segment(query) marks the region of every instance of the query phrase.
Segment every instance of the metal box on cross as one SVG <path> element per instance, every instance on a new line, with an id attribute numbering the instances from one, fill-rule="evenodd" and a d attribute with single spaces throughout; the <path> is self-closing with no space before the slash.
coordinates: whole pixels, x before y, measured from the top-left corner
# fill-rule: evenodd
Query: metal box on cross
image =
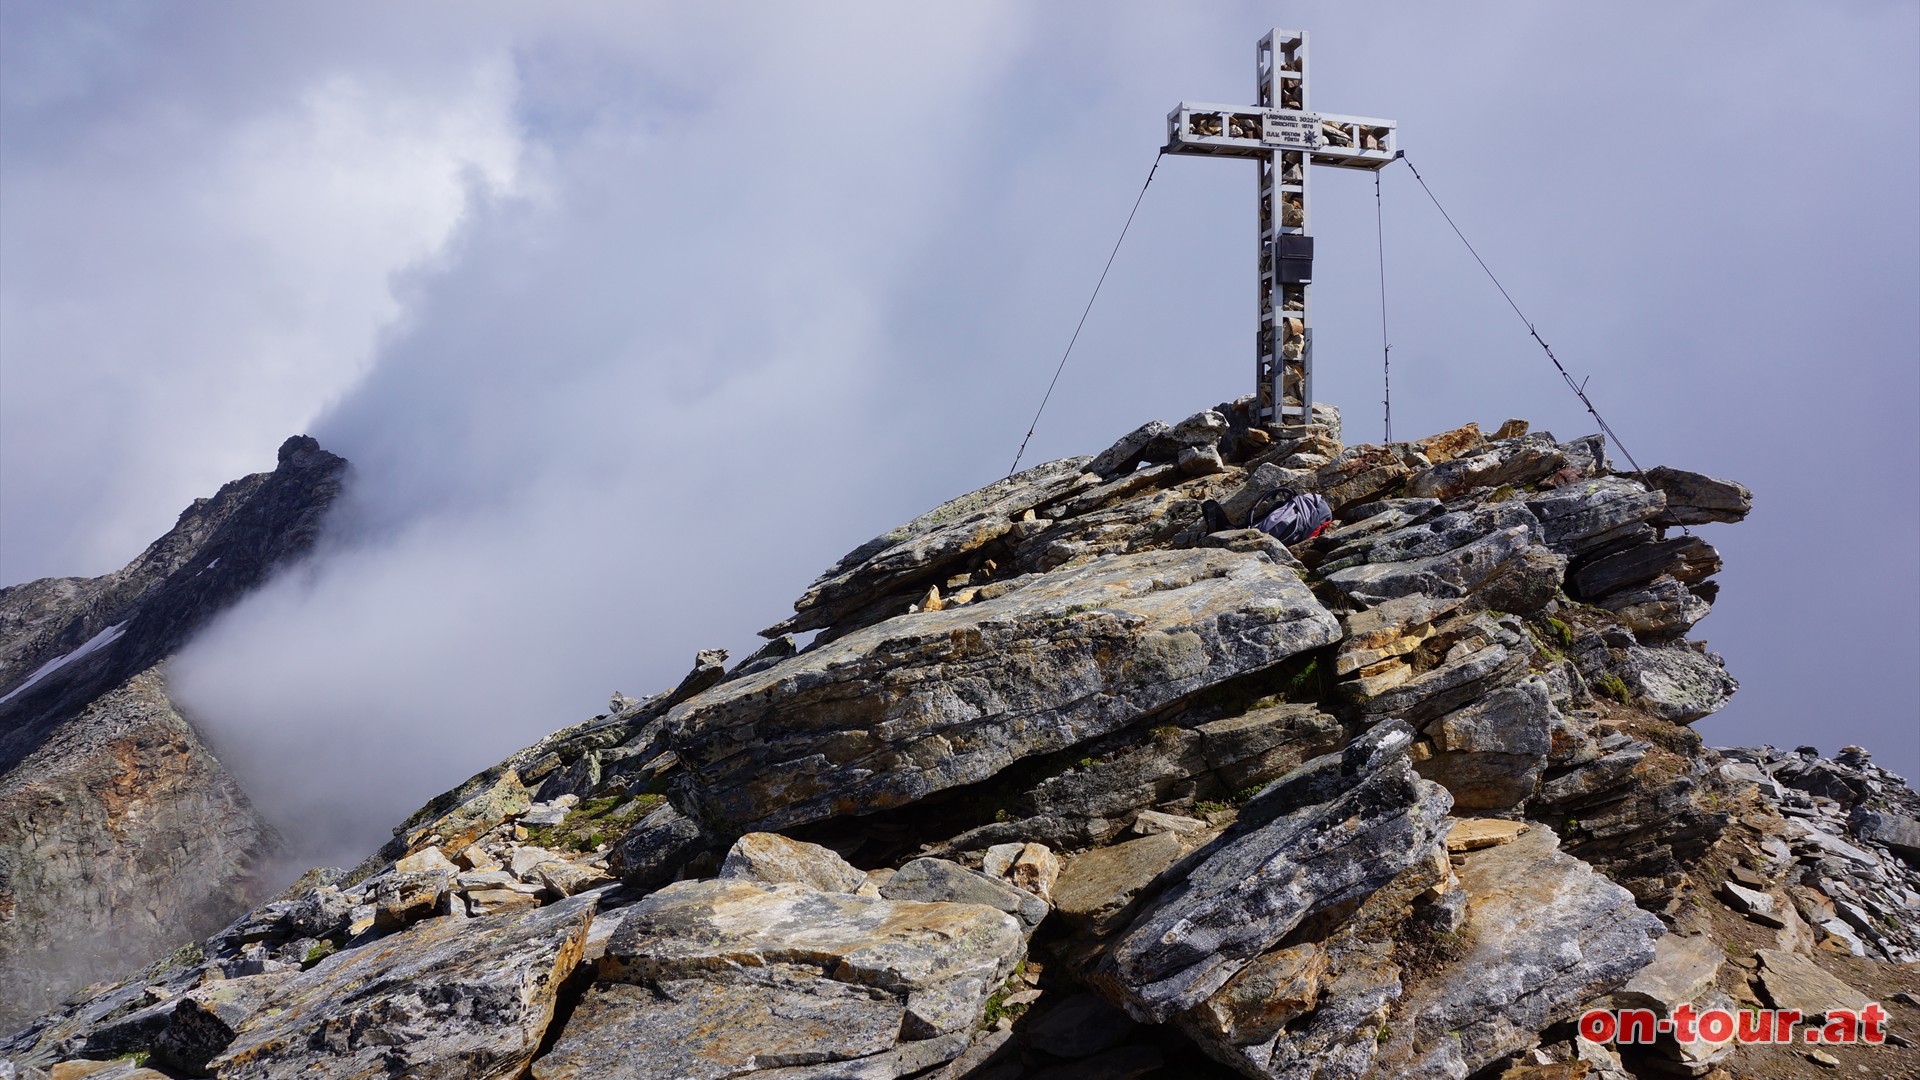
<path id="1" fill-rule="evenodd" d="M 1258 164 L 1258 285 L 1256 343 L 1256 408 L 1261 421 L 1268 424 L 1308 423 L 1312 417 L 1312 331 L 1308 300 L 1313 251 L 1308 204 L 1309 164 L 1375 171 L 1397 158 L 1395 123 L 1389 120 L 1309 111 L 1306 32 L 1274 29 L 1256 47 L 1257 103 L 1251 106 L 1182 102 L 1170 115 L 1166 153 L 1252 159 Z"/>

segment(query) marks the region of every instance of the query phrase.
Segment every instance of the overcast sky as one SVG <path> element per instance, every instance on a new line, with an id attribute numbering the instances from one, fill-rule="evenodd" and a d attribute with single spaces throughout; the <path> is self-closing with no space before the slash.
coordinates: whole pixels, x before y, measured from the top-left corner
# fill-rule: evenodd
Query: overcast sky
<path id="1" fill-rule="evenodd" d="M 431 794 L 550 730 L 678 680 L 699 647 L 751 648 L 818 571 L 870 535 L 1004 472 L 1179 101 L 1250 101 L 1254 42 L 1274 24 L 1310 30 L 1314 108 L 1395 118 L 1409 156 L 1641 460 L 1741 479 L 1757 492 L 1749 522 L 1700 530 L 1727 557 L 1720 604 L 1699 630 L 1745 685 L 1732 706 L 1699 726 L 1712 743 L 1863 744 L 1907 776 L 1920 772 L 1920 376 L 1920 6 L 1886 3 L 1326 4 L 117 4 L 0 2 L 0 580 L 117 569 L 220 482 L 270 466 L 281 439 L 305 431 L 356 463 L 355 481 L 317 560 L 230 614 L 180 661 L 176 684 L 255 794 L 280 818 L 325 823 L 345 859 Z M 1161 167 L 1025 460 L 1094 452 L 1147 418 L 1175 419 L 1251 390 L 1253 166 L 1175 157 Z M 1523 416 L 1565 439 L 1594 427 L 1405 171 L 1382 176 L 1396 436 Z M 1315 176 L 1317 388 L 1345 411 L 1349 443 L 1380 438 L 1380 335 L 1372 176 L 1322 169 Z"/>

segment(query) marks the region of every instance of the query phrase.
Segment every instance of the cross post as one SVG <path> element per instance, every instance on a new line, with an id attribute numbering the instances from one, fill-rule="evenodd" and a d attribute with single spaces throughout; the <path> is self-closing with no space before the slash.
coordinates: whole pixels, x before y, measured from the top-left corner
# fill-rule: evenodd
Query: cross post
<path id="1" fill-rule="evenodd" d="M 1258 282 L 1256 348 L 1256 415 L 1268 427 L 1312 422 L 1312 332 L 1307 295 L 1312 278 L 1313 239 L 1309 231 L 1308 164 L 1377 171 L 1397 158 L 1396 127 L 1392 120 L 1310 112 L 1308 97 L 1307 33 L 1274 28 L 1256 47 L 1257 102 L 1253 107 L 1183 102 L 1170 114 L 1166 153 L 1254 159 L 1258 165 Z"/>

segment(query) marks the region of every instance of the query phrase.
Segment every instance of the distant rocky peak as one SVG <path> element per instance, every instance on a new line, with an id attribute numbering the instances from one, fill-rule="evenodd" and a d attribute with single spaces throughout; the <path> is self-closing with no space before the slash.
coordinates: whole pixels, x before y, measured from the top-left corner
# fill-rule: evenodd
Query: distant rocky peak
<path id="1" fill-rule="evenodd" d="M 294 435 L 284 441 L 277 452 L 277 462 L 282 468 L 290 463 L 297 463 L 298 459 L 325 452 L 321 448 L 317 440 L 308 435 Z"/>
<path id="2" fill-rule="evenodd" d="M 262 583 L 275 570 L 312 548 L 325 514 L 338 495 L 349 463 L 304 434 L 281 444 L 275 469 L 228 482 L 212 496 L 194 500 L 171 528 L 122 569 L 96 578 L 48 578 L 0 589 L 0 739 L 0 768 L 10 767 L 33 748 L 48 730 L 136 673 L 173 654 L 215 616 Z"/>

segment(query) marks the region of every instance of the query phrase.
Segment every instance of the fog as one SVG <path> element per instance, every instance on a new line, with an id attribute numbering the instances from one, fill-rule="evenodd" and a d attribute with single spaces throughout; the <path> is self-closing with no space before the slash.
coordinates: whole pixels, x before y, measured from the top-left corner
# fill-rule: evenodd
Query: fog
<path id="1" fill-rule="evenodd" d="M 316 555 L 222 618 L 174 663 L 174 689 L 263 807 L 319 861 L 354 861 L 423 800 L 547 732 L 679 679 L 699 647 L 751 648 L 818 571 L 871 535 L 1004 473 L 1180 100 L 1247 99 L 1254 41 L 1277 21 L 1311 31 L 1314 108 L 1395 118 L 1409 156 L 1641 461 L 1738 478 L 1757 492 L 1750 521 L 1700 530 L 1727 558 L 1719 607 L 1700 628 L 1746 689 L 1701 731 L 1714 743 L 1863 743 L 1896 771 L 1920 771 L 1920 560 L 1915 549 L 1920 273 L 1920 16 L 1911 5 L 1479 6 L 1217 5 L 1195 14 L 1146 4 L 897 6 L 119 8 L 9 3 L 0 35 L 0 562 L 5 581 L 115 569 L 224 479 L 268 466 L 282 437 L 307 430 L 355 466 Z M 1250 390 L 1252 166 L 1171 158 L 1162 164 L 1024 461 L 1095 451 L 1147 418 L 1176 419 Z M 1397 437 L 1519 416 L 1566 438 L 1594 428 L 1511 312 L 1399 164 L 1381 176 Z M 1349 443 L 1380 438 L 1380 333 L 1372 177 L 1325 169 L 1314 177 L 1318 396 L 1344 408 Z"/>

